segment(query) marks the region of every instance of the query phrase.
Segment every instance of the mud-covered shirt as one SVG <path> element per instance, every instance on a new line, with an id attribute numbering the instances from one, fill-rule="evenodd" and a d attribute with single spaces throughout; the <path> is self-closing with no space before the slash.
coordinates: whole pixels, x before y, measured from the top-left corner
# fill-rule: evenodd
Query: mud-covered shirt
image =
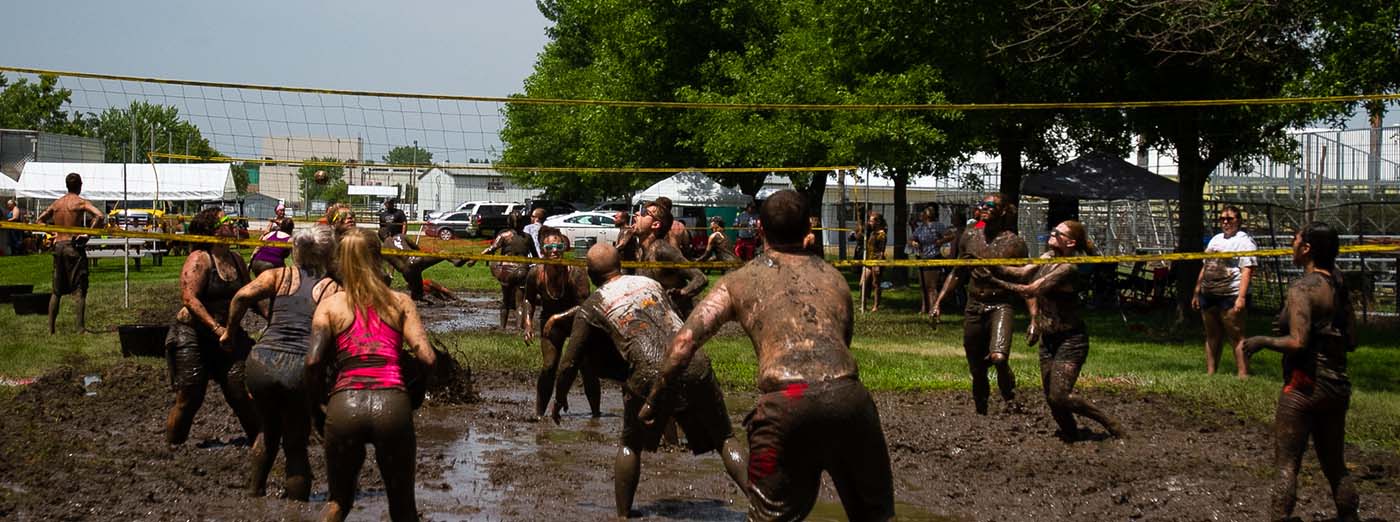
<path id="1" fill-rule="evenodd" d="M 1042 284 L 1047 285 L 1040 292 L 1038 300 L 1038 314 L 1035 319 L 1037 328 L 1043 333 L 1058 333 L 1083 331 L 1084 323 L 1081 314 L 1081 305 L 1079 293 L 1085 286 L 1086 276 L 1080 272 L 1080 267 L 1093 267 L 1093 265 L 1057 264 L 1045 264 L 1037 267 L 1034 278 L 1046 280 Z"/>
<path id="2" fill-rule="evenodd" d="M 580 332 L 582 323 L 606 333 L 628 366 L 624 387 L 632 394 L 643 397 L 649 393 L 664 363 L 666 352 L 673 338 L 682 326 L 682 321 L 673 309 L 664 289 L 656 281 L 646 277 L 623 275 L 601 286 L 581 305 L 575 323 L 575 336 Z M 711 367 L 707 357 L 703 352 L 697 352 L 681 378 L 682 381 L 703 378 Z M 570 344 L 580 343 L 581 348 L 591 345 L 601 346 L 606 343 L 589 343 L 582 339 L 571 339 Z"/>
<path id="3" fill-rule="evenodd" d="M 958 243 L 958 257 L 978 259 L 1025 258 L 1029 255 L 1026 243 L 1019 235 L 1009 231 L 1002 231 L 989 242 L 983 229 L 969 227 L 963 234 Z M 985 280 L 972 279 L 968 285 L 969 307 L 975 303 L 992 304 L 1012 302 L 1015 297 L 1010 291 Z M 955 272 L 959 278 L 966 279 L 970 272 L 970 267 L 959 267 Z"/>
<path id="4" fill-rule="evenodd" d="M 1239 294 L 1242 277 L 1241 269 L 1257 265 L 1256 257 L 1251 256 L 1222 259 L 1207 259 L 1203 262 L 1204 267 L 1201 284 L 1201 292 L 1206 295 L 1221 296 L 1234 296 Z M 1237 231 L 1235 235 L 1228 238 L 1222 233 L 1213 237 L 1206 247 L 1205 252 L 1241 252 L 1257 250 L 1257 246 L 1250 236 L 1242 231 Z"/>

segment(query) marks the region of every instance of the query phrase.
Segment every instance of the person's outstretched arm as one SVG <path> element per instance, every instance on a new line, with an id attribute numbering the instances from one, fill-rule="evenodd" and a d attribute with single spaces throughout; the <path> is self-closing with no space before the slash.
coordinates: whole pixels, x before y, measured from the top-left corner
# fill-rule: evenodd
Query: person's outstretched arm
<path id="1" fill-rule="evenodd" d="M 726 323 L 733 318 L 732 298 L 725 284 L 722 282 L 697 305 L 684 325 L 673 339 L 660 375 L 649 394 L 640 416 L 645 422 L 650 420 L 651 408 L 667 390 L 670 385 L 688 365 L 697 350 Z"/>

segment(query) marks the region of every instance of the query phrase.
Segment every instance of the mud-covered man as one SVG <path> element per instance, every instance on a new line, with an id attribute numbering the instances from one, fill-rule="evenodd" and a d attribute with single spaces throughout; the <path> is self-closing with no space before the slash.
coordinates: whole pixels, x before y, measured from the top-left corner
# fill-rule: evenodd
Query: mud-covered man
<path id="1" fill-rule="evenodd" d="M 762 205 L 758 230 L 767 248 L 756 259 L 724 277 L 701 302 L 673 340 L 660 380 L 656 383 L 640 416 L 649 421 L 654 409 L 665 408 L 683 388 L 684 377 L 699 355 L 698 348 L 730 320 L 738 321 L 750 337 L 757 353 L 759 397 L 746 421 L 749 445 L 749 520 L 800 520 L 810 512 L 818 495 L 822 470 L 831 476 L 850 521 L 888 520 L 894 517 L 891 467 L 876 405 L 858 377 L 858 368 L 849 348 L 853 330 L 853 303 L 847 282 L 831 265 L 801 247 L 809 226 L 805 197 L 786 189 L 773 195 Z"/>
<path id="2" fill-rule="evenodd" d="M 674 221 L 669 205 L 653 202 L 638 212 L 633 224 L 634 235 L 640 240 L 639 260 L 645 262 L 685 262 L 689 260 L 666 238 L 671 231 Z M 648 277 L 659 282 L 666 291 L 676 311 L 684 321 L 694 307 L 694 298 L 708 285 L 708 280 L 701 270 L 694 268 L 645 268 L 637 270 L 637 275 Z"/>
<path id="3" fill-rule="evenodd" d="M 1014 312 L 1012 304 L 1017 298 L 1016 294 L 985 279 L 974 279 L 968 285 L 964 322 L 964 349 L 972 378 L 975 407 L 979 414 L 987 414 L 990 385 L 987 373 L 988 365 L 996 368 L 999 393 L 1010 408 L 1014 405 L 1015 379 L 1009 364 Z M 1024 240 L 1014 232 L 1016 221 L 1016 209 L 1001 193 L 985 196 L 975 209 L 978 224 L 967 228 L 958 242 L 959 257 L 982 259 L 1007 258 L 1027 258 L 1028 250 Z M 942 289 L 932 305 L 931 314 L 936 320 L 941 314 L 940 305 L 948 294 L 970 275 L 969 267 L 959 267 L 946 280 Z"/>
<path id="4" fill-rule="evenodd" d="M 55 322 L 59 311 L 61 296 L 72 293 L 75 297 L 77 331 L 85 334 L 85 299 L 89 284 L 88 260 L 85 249 L 88 236 L 59 232 L 54 237 L 52 291 L 48 312 L 49 334 L 55 334 Z M 65 179 L 67 193 L 54 202 L 37 217 L 36 222 L 65 227 L 101 226 L 106 216 L 81 196 L 82 178 L 78 173 L 69 173 Z"/>
<path id="5" fill-rule="evenodd" d="M 640 249 L 639 242 L 634 232 L 630 214 L 625 211 L 617 211 L 614 215 L 614 224 L 619 229 L 617 238 L 613 244 L 623 262 L 634 261 L 638 260 L 638 253 Z M 636 272 L 632 269 L 624 269 L 623 274 L 632 275 Z"/>
<path id="6" fill-rule="evenodd" d="M 567 394 L 580 364 L 587 364 L 603 377 L 623 381 L 624 403 L 622 439 L 615 462 L 615 498 L 618 517 L 628 517 L 640 475 L 640 451 L 656 451 L 666 420 L 673 417 L 685 431 L 688 446 L 696 454 L 719 450 L 728 475 L 742 490 L 745 486 L 745 456 L 730 424 L 722 393 L 708 359 L 701 355 L 671 375 L 674 400 L 651 409 L 651 419 L 663 421 L 643 424 L 638 415 L 661 370 L 667 347 L 682 323 L 666 297 L 664 289 L 652 278 L 622 275 L 617 249 L 601 243 L 588 251 L 588 276 L 598 288 L 580 306 L 551 318 L 544 327 L 547 332 L 560 320 L 572 319 L 572 330 L 560 366 L 551 416 L 558 422 Z"/>

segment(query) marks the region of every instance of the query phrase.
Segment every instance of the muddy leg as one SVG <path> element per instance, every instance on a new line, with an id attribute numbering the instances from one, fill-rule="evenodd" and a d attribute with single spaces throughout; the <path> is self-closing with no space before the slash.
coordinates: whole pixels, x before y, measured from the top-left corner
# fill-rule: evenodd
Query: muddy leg
<path id="1" fill-rule="evenodd" d="M 747 471 L 748 467 L 747 458 L 747 449 L 735 436 L 730 436 L 723 443 L 720 453 L 726 472 L 741 491 L 747 491 Z"/>
<path id="2" fill-rule="evenodd" d="M 409 413 L 404 412 L 404 419 L 395 419 L 392 423 L 400 425 L 391 429 L 391 435 L 375 441 L 376 461 L 381 472 L 390 509 L 390 518 L 395 522 L 418 521 L 414 488 L 416 471 L 416 439 Z M 401 409 L 411 411 L 406 399 Z"/>
<path id="3" fill-rule="evenodd" d="M 616 513 L 619 518 L 626 518 L 630 516 L 631 508 L 640 477 L 640 452 L 624 444 L 619 446 L 615 461 L 614 469 L 615 477 L 614 481 Z"/>
<path id="4" fill-rule="evenodd" d="M 358 478 L 365 459 L 365 442 L 356 432 L 343 424 L 349 422 L 351 413 L 344 410 L 343 404 L 336 404 L 344 401 L 344 392 L 332 398 L 328 409 L 324 443 L 328 486 L 327 503 L 321 513 L 321 521 L 339 522 L 344 520 L 353 507 Z"/>
<path id="5" fill-rule="evenodd" d="M 860 297 L 860 309 L 863 314 L 866 310 L 866 305 L 868 289 L 868 283 L 870 271 L 869 267 L 863 267 L 861 272 L 860 285 L 861 294 Z"/>
<path id="6" fill-rule="evenodd" d="M 245 381 L 245 361 L 236 361 L 227 373 L 218 380 L 225 399 L 235 414 L 250 441 L 256 439 L 260 429 L 260 420 L 251 398 L 248 393 Z"/>
<path id="7" fill-rule="evenodd" d="M 76 318 L 76 331 L 79 333 L 86 333 L 85 320 L 85 310 L 86 290 L 80 289 L 74 294 L 74 302 Z"/>
<path id="8" fill-rule="evenodd" d="M 1056 414 L 1058 423 L 1060 412 L 1067 418 L 1069 426 L 1074 426 L 1073 413 L 1089 418 L 1102 425 L 1113 437 L 1126 438 L 1126 432 L 1118 422 L 1091 402 L 1074 394 L 1073 390 L 1082 367 L 1078 362 L 1056 362 L 1054 365 L 1051 385 L 1048 391 L 1052 411 L 1060 410 Z"/>
<path id="9" fill-rule="evenodd" d="M 537 390 L 536 417 L 544 417 L 554 386 L 560 352 L 559 347 L 553 342 L 553 338 L 542 331 L 540 335 L 540 346 L 542 358 L 541 368 L 537 380 Z M 566 397 L 558 397 L 557 400 L 565 405 Z"/>
<path id="10" fill-rule="evenodd" d="M 873 287 L 873 305 L 871 309 L 872 313 L 877 312 L 879 308 L 882 293 L 881 278 L 881 269 L 876 269 L 872 271 L 871 284 Z"/>
<path id="11" fill-rule="evenodd" d="M 593 418 L 601 417 L 601 383 L 599 378 L 592 368 L 585 363 L 581 369 L 585 397 L 590 407 L 590 413 Z"/>
<path id="12" fill-rule="evenodd" d="M 61 297 L 58 293 L 53 293 L 50 298 L 48 312 L 48 319 L 49 333 L 52 335 L 56 333 L 55 325 L 57 316 L 60 310 L 60 305 Z"/>
<path id="13" fill-rule="evenodd" d="M 989 326 L 991 330 L 990 335 L 989 360 L 996 369 L 999 392 L 1005 402 L 1012 403 L 1015 399 L 1014 391 L 1016 386 L 1014 373 L 1009 365 L 1009 358 L 1011 346 L 1014 310 L 1009 306 L 1001 306 L 992 311 Z"/>
<path id="14" fill-rule="evenodd" d="M 282 408 L 282 418 L 283 440 L 282 447 L 285 459 L 285 473 L 284 488 L 288 499 L 306 502 L 309 498 L 313 477 L 307 448 L 310 431 L 310 413 L 305 405 L 305 397 L 288 398 L 291 403 Z"/>
<path id="15" fill-rule="evenodd" d="M 1056 365 L 1052 357 L 1041 357 L 1040 362 L 1040 369 L 1045 399 L 1050 409 L 1052 417 L 1058 428 L 1058 434 L 1061 439 L 1067 442 L 1078 440 L 1078 428 L 1074 418 L 1069 412 L 1058 406 L 1052 395 L 1052 390 L 1056 387 L 1054 370 Z"/>
<path id="16" fill-rule="evenodd" d="M 1224 328 L 1218 308 L 1203 309 L 1202 316 L 1205 339 L 1205 350 L 1207 371 L 1208 375 L 1215 375 L 1221 354 L 1222 337 Z"/>
<path id="17" fill-rule="evenodd" d="M 267 480 L 274 463 L 278 450 L 282 443 L 283 417 L 277 405 L 282 402 L 282 397 L 273 397 L 264 395 L 256 400 L 256 405 L 260 416 L 263 421 L 261 433 L 257 436 L 253 445 L 251 454 L 252 466 L 248 484 L 250 496 L 259 497 L 266 495 Z"/>
<path id="18" fill-rule="evenodd" d="M 965 314 L 964 325 L 964 348 L 972 383 L 972 391 L 976 412 L 983 415 L 987 414 L 990 391 L 990 384 L 987 373 L 988 367 L 987 355 L 988 337 L 985 333 L 986 327 L 985 315 L 970 310 Z"/>
<path id="19" fill-rule="evenodd" d="M 1337 518 L 1341 521 L 1352 521 L 1359 520 L 1358 510 L 1359 500 L 1354 481 L 1345 466 L 1344 451 L 1344 440 L 1346 405 L 1344 402 L 1339 411 L 1318 415 L 1313 426 L 1314 440 L 1314 448 L 1319 460 L 1320 466 L 1330 485 L 1338 513 Z"/>
<path id="20" fill-rule="evenodd" d="M 1292 516 L 1296 503 L 1297 475 L 1309 436 L 1309 422 L 1308 415 L 1304 410 L 1307 399 L 1293 392 L 1283 392 L 1279 398 L 1274 427 L 1274 435 L 1276 443 L 1274 463 L 1278 473 L 1273 489 L 1273 496 L 1270 516 L 1270 520 L 1282 520 Z"/>
<path id="21" fill-rule="evenodd" d="M 195 415 L 204 401 L 207 383 L 182 388 L 176 391 L 175 404 L 168 415 L 166 423 L 166 440 L 168 444 L 178 445 L 183 443 L 187 440 Z"/>

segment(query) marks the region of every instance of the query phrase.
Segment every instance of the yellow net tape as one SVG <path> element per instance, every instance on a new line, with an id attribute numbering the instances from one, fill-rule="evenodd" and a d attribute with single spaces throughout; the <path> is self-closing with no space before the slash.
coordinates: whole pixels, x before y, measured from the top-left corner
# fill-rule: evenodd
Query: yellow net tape
<path id="1" fill-rule="evenodd" d="M 1174 107 L 1209 107 L 1335 103 L 1400 100 L 1400 93 L 1338 96 L 1289 97 L 1228 99 L 1082 102 L 1010 103 L 977 104 L 973 103 L 911 104 L 785 104 L 763 103 L 699 103 L 691 102 L 570 99 L 423 94 L 280 86 L 113 75 L 7 66 L 0 66 L 0 71 L 29 74 L 216 88 L 243 89 L 296 93 L 483 102 L 519 104 L 722 110 L 861 111 L 870 110 L 967 111 L 1012 110 L 1066 110 Z"/>
<path id="2" fill-rule="evenodd" d="M 1059 258 L 940 259 L 936 260 L 849 260 L 831 262 L 838 268 L 860 266 L 883 267 L 948 267 L 1037 264 L 1089 264 L 1220 259 L 1243 257 L 1270 257 L 1291 255 L 1293 250 L 1280 248 L 1242 252 L 1205 252 L 1134 255 L 1086 256 Z M 18 223 L 0 222 L 0 229 L 11 229 L 35 232 L 77 234 L 92 234 L 180 242 L 220 244 L 235 246 L 289 248 L 289 243 L 195 235 L 136 231 L 111 228 L 101 229 Z M 528 257 L 382 249 L 382 255 L 424 257 L 451 260 L 460 260 L 586 266 L 584 259 L 547 259 Z M 745 263 L 740 261 L 630 262 L 623 262 L 623 268 L 664 269 L 669 268 L 723 269 L 740 267 Z M 1340 248 L 1340 253 L 1390 253 L 1400 255 L 1400 244 L 1347 245 Z"/>

